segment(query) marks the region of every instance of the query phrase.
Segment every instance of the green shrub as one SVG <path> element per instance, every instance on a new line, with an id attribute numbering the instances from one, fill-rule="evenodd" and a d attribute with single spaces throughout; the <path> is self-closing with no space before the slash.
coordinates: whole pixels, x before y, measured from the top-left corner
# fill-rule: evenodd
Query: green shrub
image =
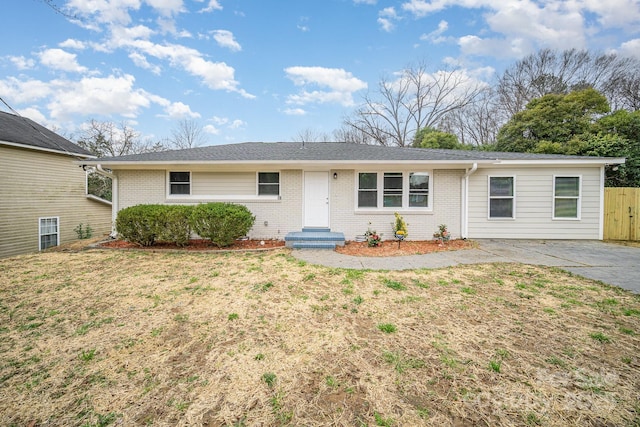
<path id="1" fill-rule="evenodd" d="M 127 241 L 139 244 L 143 246 L 151 246 L 158 238 L 164 226 L 164 205 L 137 205 L 123 209 L 119 211 L 116 220 L 116 229 L 120 236 Z"/>
<path id="2" fill-rule="evenodd" d="M 116 229 L 123 239 L 145 246 L 151 246 L 157 241 L 171 242 L 181 246 L 186 245 L 190 238 L 191 230 L 190 223 L 192 207 L 180 205 L 138 205 L 121 210 L 118 214 L 116 221 Z"/>
<path id="3" fill-rule="evenodd" d="M 208 239 L 218 247 L 225 247 L 231 245 L 235 239 L 246 235 L 254 224 L 255 218 L 246 206 L 229 203 L 207 203 L 205 204 L 200 204 L 194 207 L 191 216 L 191 224 L 194 231 L 201 237 Z"/>
<path id="4" fill-rule="evenodd" d="M 161 207 L 162 217 L 164 223 L 159 231 L 157 240 L 161 241 L 174 243 L 179 246 L 184 246 L 189 242 L 191 233 L 191 224 L 190 226 L 191 215 L 193 208 L 192 206 L 178 205 L 165 205 Z"/>

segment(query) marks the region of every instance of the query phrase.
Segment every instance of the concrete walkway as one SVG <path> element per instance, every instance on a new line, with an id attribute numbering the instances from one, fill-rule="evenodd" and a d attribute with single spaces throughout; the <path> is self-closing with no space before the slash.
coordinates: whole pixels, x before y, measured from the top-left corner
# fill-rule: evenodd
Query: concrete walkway
<path id="1" fill-rule="evenodd" d="M 398 270 L 424 268 L 439 268 L 457 265 L 504 262 L 551 266 L 557 267 L 584 277 L 597 280 L 629 290 L 640 295 L 640 248 L 606 243 L 599 241 L 539 240 L 513 240 L 479 239 L 477 249 L 437 252 L 428 254 L 394 257 L 358 257 L 340 254 L 329 250 L 294 250 L 292 254 L 296 258 L 310 263 L 339 268 L 385 270 Z"/>

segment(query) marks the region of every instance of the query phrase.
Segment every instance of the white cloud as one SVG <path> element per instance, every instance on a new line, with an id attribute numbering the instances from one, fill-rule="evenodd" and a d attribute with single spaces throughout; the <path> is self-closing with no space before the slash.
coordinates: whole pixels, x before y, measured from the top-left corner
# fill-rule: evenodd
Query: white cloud
<path id="1" fill-rule="evenodd" d="M 199 11 L 200 13 L 207 12 L 211 12 L 215 10 L 222 10 L 223 8 L 220 4 L 218 0 L 209 0 L 208 2 L 208 6 L 204 8 Z M 200 1 L 202 0 L 198 0 L 196 1 Z"/>
<path id="2" fill-rule="evenodd" d="M 53 69 L 58 70 L 72 72 L 83 73 L 87 71 L 87 68 L 79 65 L 76 59 L 77 55 L 65 51 L 57 48 L 49 49 L 43 51 L 39 54 L 41 63 L 46 66 Z"/>
<path id="3" fill-rule="evenodd" d="M 297 66 L 284 69 L 288 77 L 297 86 L 317 86 L 330 89 L 322 91 L 320 90 L 309 91 L 305 90 L 296 95 L 290 95 L 286 103 L 293 104 L 302 105 L 310 103 L 336 103 L 346 106 L 354 106 L 353 95 L 354 92 L 367 88 L 367 83 L 354 77 L 351 73 L 341 69 L 318 67 L 308 67 Z"/>
<path id="4" fill-rule="evenodd" d="M 247 123 L 244 121 L 237 119 L 235 120 L 233 120 L 229 126 L 230 129 L 238 129 L 246 126 Z"/>
<path id="5" fill-rule="evenodd" d="M 227 30 L 214 30 L 212 32 L 214 40 L 218 43 L 218 45 L 222 47 L 227 48 L 233 51 L 241 51 L 242 49 L 241 45 L 234 39 L 233 33 Z"/>
<path id="6" fill-rule="evenodd" d="M 64 48 L 79 50 L 83 50 L 86 48 L 86 44 L 83 42 L 78 40 L 72 39 L 68 39 L 58 44 L 59 47 Z"/>
<path id="7" fill-rule="evenodd" d="M 129 54 L 129 58 L 132 60 L 135 65 L 141 68 L 146 69 L 150 71 L 154 74 L 159 75 L 161 72 L 161 68 L 157 65 L 152 64 L 148 62 L 147 58 L 143 55 L 137 52 L 133 52 Z"/>
<path id="8" fill-rule="evenodd" d="M 76 21 L 87 28 L 96 28 L 96 24 L 121 24 L 125 25 L 131 23 L 131 18 L 129 14 L 129 10 L 138 10 L 141 5 L 141 0 L 68 0 L 67 5 L 70 14 L 74 14 L 87 19 Z"/>
<path id="9" fill-rule="evenodd" d="M 288 108 L 290 109 L 286 109 L 283 111 L 286 115 L 301 116 L 306 115 L 307 113 L 304 109 L 298 108 Z"/>
<path id="10" fill-rule="evenodd" d="M 422 40 L 428 41 L 435 44 L 438 44 L 446 41 L 446 37 L 441 36 L 449 29 L 448 21 L 442 20 L 438 23 L 438 28 L 427 34 L 423 34 L 420 38 Z"/>
<path id="11" fill-rule="evenodd" d="M 21 109 L 17 110 L 20 115 L 24 117 L 27 117 L 36 122 L 40 124 L 45 126 L 49 126 L 48 120 L 38 109 L 31 107 Z"/>
<path id="12" fill-rule="evenodd" d="M 375 5 L 377 2 L 377 0 L 354 0 L 352 1 L 356 4 L 362 4 Z"/>
<path id="13" fill-rule="evenodd" d="M 221 131 L 214 126 L 212 125 L 206 125 L 204 126 L 203 127 L 203 131 L 209 134 L 216 135 L 218 135 L 220 132 Z"/>
<path id="14" fill-rule="evenodd" d="M 8 58 L 14 65 L 14 66 L 20 70 L 25 70 L 33 68 L 35 66 L 35 62 L 34 60 L 30 58 L 26 58 L 23 56 L 9 56 Z"/>
<path id="15" fill-rule="evenodd" d="M 640 59 L 640 39 L 633 39 L 625 42 L 621 45 L 619 50 L 621 54 L 626 56 L 633 57 Z"/>
<path id="16" fill-rule="evenodd" d="M 176 120 L 188 118 L 200 118 L 201 116 L 199 113 L 191 111 L 189 106 L 181 102 L 174 102 L 167 106 L 165 110 L 169 117 Z"/>
<path id="17" fill-rule="evenodd" d="M 19 104 L 27 104 L 48 98 L 53 92 L 49 84 L 43 81 L 31 79 L 27 80 L 20 80 L 14 77 L 10 77 L 4 80 L 0 80 L 0 94 L 12 103 Z"/>
<path id="18" fill-rule="evenodd" d="M 166 16 L 171 16 L 180 12 L 184 11 L 183 2 L 182 0 L 145 0 L 145 2 L 153 8 L 157 10 L 161 15 Z"/>
<path id="19" fill-rule="evenodd" d="M 49 98 L 48 108 L 52 117 L 57 120 L 67 120 L 76 114 L 85 116 L 98 115 L 119 115 L 131 118 L 136 117 L 142 108 L 148 108 L 152 102 L 157 102 L 163 99 L 154 96 L 143 90 L 134 88 L 134 77 L 130 75 L 116 76 L 112 75 L 104 78 L 92 77 L 83 78 L 78 81 L 64 80 L 54 80 L 49 83 L 49 88 L 53 92 Z"/>
<path id="20" fill-rule="evenodd" d="M 379 12 L 379 16 L 377 21 L 383 30 L 387 32 L 391 32 L 395 27 L 394 21 L 400 19 L 396 12 L 394 7 L 387 7 Z"/>

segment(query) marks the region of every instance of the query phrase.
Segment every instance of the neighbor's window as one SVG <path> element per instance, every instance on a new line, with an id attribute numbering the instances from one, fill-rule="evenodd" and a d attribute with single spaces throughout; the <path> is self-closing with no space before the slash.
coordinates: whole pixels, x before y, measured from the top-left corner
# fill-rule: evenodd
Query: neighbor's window
<path id="1" fill-rule="evenodd" d="M 514 189 L 515 177 L 510 176 L 506 177 L 497 177 L 493 176 L 489 178 L 489 218 L 508 218 L 510 219 L 515 217 L 515 196 Z"/>
<path id="2" fill-rule="evenodd" d="M 553 218 L 570 219 L 578 219 L 580 215 L 580 176 L 556 176 L 554 179 L 554 201 Z"/>
<path id="3" fill-rule="evenodd" d="M 383 180 L 384 184 L 383 191 L 383 207 L 402 207 L 403 185 L 403 174 L 400 172 L 385 172 Z"/>
<path id="4" fill-rule="evenodd" d="M 361 208 L 370 207 L 377 208 L 377 173 L 359 173 L 358 186 L 358 207 Z"/>
<path id="5" fill-rule="evenodd" d="M 51 247 L 59 245 L 59 217 L 46 217 L 44 218 L 39 218 L 39 250 L 43 250 Z"/>
<path id="6" fill-rule="evenodd" d="M 426 173 L 417 173 L 413 172 L 409 174 L 409 207 L 421 207 L 425 208 L 428 207 L 429 181 L 429 175 Z"/>
<path id="7" fill-rule="evenodd" d="M 429 186 L 430 184 L 429 173 L 425 172 L 364 172 L 358 174 L 358 183 L 357 208 L 429 208 Z M 382 188 L 382 192 L 377 190 Z"/>
<path id="8" fill-rule="evenodd" d="M 191 172 L 170 172 L 169 177 L 170 195 L 190 195 L 191 179 Z"/>
<path id="9" fill-rule="evenodd" d="M 280 193 L 279 172 L 258 172 L 258 195 L 279 195 Z"/>

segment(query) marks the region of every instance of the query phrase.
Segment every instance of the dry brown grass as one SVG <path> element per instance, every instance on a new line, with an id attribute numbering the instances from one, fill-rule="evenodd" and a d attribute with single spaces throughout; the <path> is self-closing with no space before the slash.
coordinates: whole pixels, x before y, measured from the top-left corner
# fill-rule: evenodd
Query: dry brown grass
<path id="1" fill-rule="evenodd" d="M 9 426 L 202 425 L 272 426 L 279 425 L 338 426 L 379 425 L 407 426 L 520 425 L 571 426 L 628 426 L 640 424 L 640 297 L 553 269 L 509 264 L 499 264 L 398 272 L 342 270 L 306 265 L 282 250 L 258 253 L 186 253 L 98 250 L 79 252 L 52 252 L 0 260 L 0 424 Z M 393 325 L 395 333 L 381 332 L 380 325 Z"/>

